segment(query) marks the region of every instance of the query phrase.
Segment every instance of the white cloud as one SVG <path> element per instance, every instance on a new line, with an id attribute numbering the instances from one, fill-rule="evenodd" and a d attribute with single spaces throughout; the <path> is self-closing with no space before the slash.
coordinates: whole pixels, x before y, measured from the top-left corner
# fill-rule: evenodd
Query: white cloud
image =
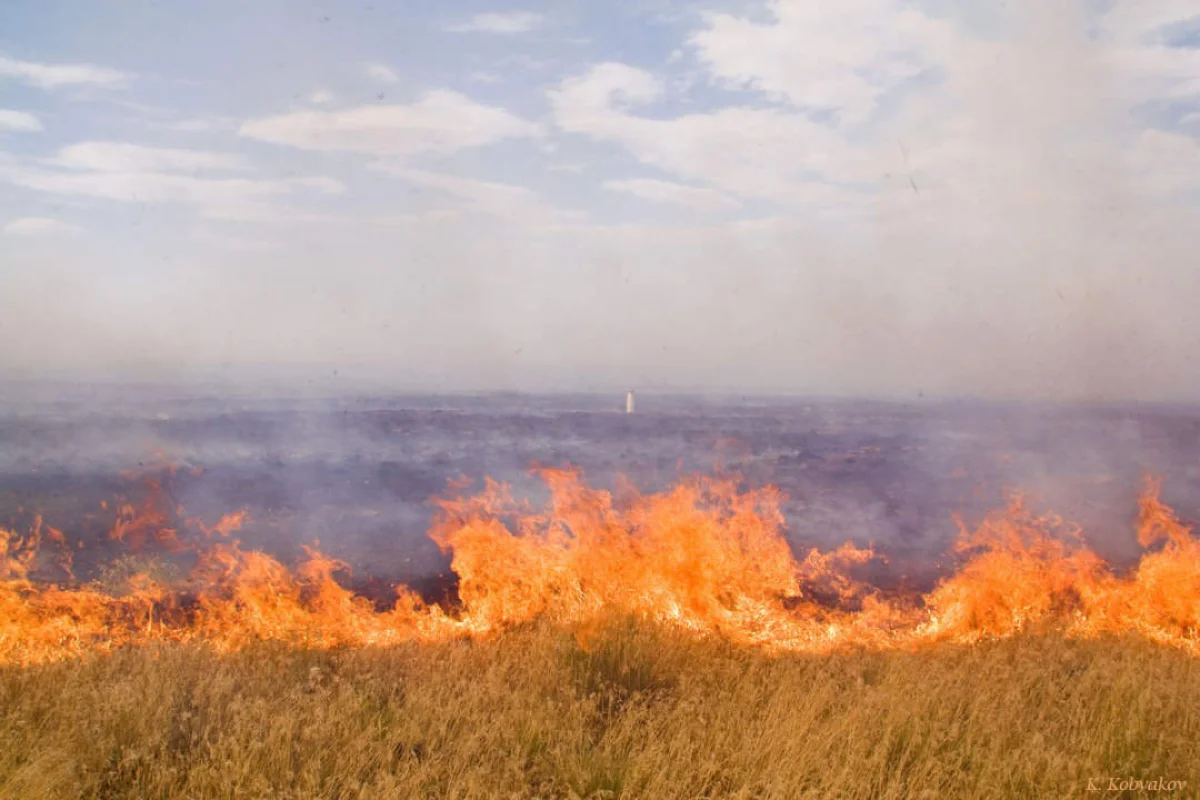
<path id="1" fill-rule="evenodd" d="M 474 32 L 509 35 L 529 32 L 542 27 L 546 21 L 543 14 L 525 11 L 512 11 L 495 13 L 480 13 L 463 22 L 454 23 L 447 26 L 448 31 L 461 33 Z"/>
<path id="2" fill-rule="evenodd" d="M 647 104 L 659 98 L 664 94 L 664 86 L 652 73 L 617 62 L 607 62 L 594 67 L 584 75 L 564 80 L 559 90 L 550 94 L 557 111 L 567 112 L 574 123 L 590 127 L 599 122 L 610 121 L 612 107 L 625 104 Z"/>
<path id="3" fill-rule="evenodd" d="M 582 220 L 580 213 L 559 209 L 544 202 L 537 193 L 525 187 L 465 178 L 381 163 L 374 167 L 411 183 L 441 192 L 458 200 L 460 210 L 480 213 L 514 223 L 534 226 L 561 224 Z"/>
<path id="4" fill-rule="evenodd" d="M 3 226 L 3 234 L 13 236 L 38 236 L 73 233 L 79 231 L 76 227 L 52 218 L 36 217 L 28 217 L 11 220 Z"/>
<path id="5" fill-rule="evenodd" d="M 27 112 L 12 110 L 0 109 L 0 131 L 34 132 L 43 130 L 42 122 L 35 116 Z"/>
<path id="6" fill-rule="evenodd" d="M 623 64 L 609 63 L 595 67 L 585 75 L 567 79 L 550 95 L 555 121 L 563 130 L 621 144 L 643 162 L 690 180 L 711 183 L 735 195 L 805 203 L 818 199 L 833 199 L 840 192 L 833 184 L 867 179 L 865 155 L 855 150 L 840 135 L 800 114 L 773 109 L 735 107 L 665 119 L 628 113 L 628 105 L 651 102 L 661 96 L 664 88 L 652 74 Z"/>
<path id="7" fill-rule="evenodd" d="M 1154 100 L 1195 100 L 1200 98 L 1200 49 L 1192 47 L 1171 47 L 1163 37 L 1172 24 L 1200 21 L 1200 12 L 1191 0 L 1116 0 L 1101 18 L 1099 29 L 1102 43 L 1107 46 L 1107 60 L 1121 80 L 1132 103 Z"/>
<path id="8" fill-rule="evenodd" d="M 650 179 L 606 180 L 602 186 L 608 190 L 626 193 L 652 202 L 683 205 L 702 211 L 715 211 L 735 208 L 741 205 L 738 201 L 721 192 L 709 188 L 695 187 L 665 181 Z"/>
<path id="9" fill-rule="evenodd" d="M 1170 24 L 1196 18 L 1199 12 L 1193 0 L 1116 0 L 1103 16 L 1103 28 L 1106 33 L 1121 39 L 1146 41 L 1155 33 Z"/>
<path id="10" fill-rule="evenodd" d="M 248 170 L 248 165 L 238 156 L 207 151 L 154 148 L 119 142 L 85 142 L 63 148 L 56 157 L 34 167 L 12 159 L 0 165 L 0 179 L 12 184 L 48 193 L 94 197 L 123 202 L 181 204 L 199 206 L 212 216 L 236 216 L 247 218 L 272 213 L 263 208 L 269 200 L 302 191 L 331 195 L 345 192 L 345 186 L 334 179 L 318 176 L 274 180 L 242 177 L 229 178 L 200 175 L 211 171 Z"/>
<path id="11" fill-rule="evenodd" d="M 961 230 L 996 230 L 1004 224 L 1023 229 L 1013 237 L 1036 238 L 1034 234 L 1056 227 L 1059 242 L 1074 241 L 1092 235 L 1085 220 L 1114 207 L 1133 213 L 1138 203 L 1181 199 L 1188 186 L 1200 188 L 1200 174 L 1192 157 L 1196 145 L 1186 137 L 1145 129 L 1139 105 L 1180 95 L 1187 87 L 1131 66 L 1164 50 L 1153 33 L 1182 8 L 1177 2 L 1118 3 L 1100 21 L 1100 34 L 1093 30 L 1096 20 L 1081 3 L 1029 4 L 1014 8 L 1010 35 L 975 39 L 965 36 L 947 42 L 948 66 L 942 86 L 910 100 L 887 135 L 892 138 L 890 179 L 902 195 L 910 176 L 920 185 L 929 225 L 957 226 Z M 1190 74 L 1200 77 L 1200 63 Z M 875 149 L 887 151 L 886 140 Z"/>
<path id="12" fill-rule="evenodd" d="M 212 116 L 170 120 L 155 125 L 169 131 L 184 133 L 226 133 L 235 132 L 241 121 L 232 117 Z"/>
<path id="13" fill-rule="evenodd" d="M 390 85 L 400 83 L 400 76 L 392 69 L 388 66 L 382 63 L 369 63 L 364 68 L 368 77 L 377 82 Z"/>
<path id="14" fill-rule="evenodd" d="M 62 149 L 53 161 L 54 165 L 66 168 L 104 172 L 136 172 L 141 173 L 170 172 L 193 173 L 207 171 L 232 171 L 248 169 L 248 164 L 240 155 L 198 150 L 148 147 L 122 142 L 89 141 L 75 144 Z"/>
<path id="15" fill-rule="evenodd" d="M 1064 208 L 1069 203 L 1099 204 L 1123 183 L 1162 195 L 1170 185 L 1176 196 L 1200 180 L 1187 158 L 1192 146 L 1184 140 L 1141 136 L 1127 128 L 1130 110 L 1150 98 L 1177 99 L 1200 93 L 1200 50 L 1160 47 L 1156 32 L 1189 11 L 1183 2 L 1118 3 L 1105 20 L 1121 19 L 1121 31 L 1094 40 L 1083 5 L 1021 3 L 1006 22 L 1014 35 L 977 37 L 890 0 L 857 0 L 833 7 L 779 0 L 771 4 L 772 20 L 763 23 L 717 14 L 690 38 L 716 81 L 731 81 L 765 92 L 778 106 L 736 106 L 671 117 L 632 109 L 665 98 L 668 89 L 651 73 L 620 64 L 604 64 L 564 82 L 549 95 L 559 128 L 621 145 L 641 161 L 691 182 L 707 183 L 731 194 L 869 217 L 880 200 L 909 222 L 917 212 L 943 221 L 952 216 L 971 229 L 994 230 L 1003 209 Z M 788 107 L 835 110 L 843 122 L 869 118 L 882 97 L 910 74 L 940 64 L 939 77 L 911 90 L 870 135 L 847 135 L 834 119 L 825 124 Z M 1138 91 L 1120 95 L 1111 89 L 1141 74 Z M 834 48 L 818 69 L 806 59 Z M 1152 155 L 1171 149 L 1176 162 Z M 1123 165 L 1134 170 L 1127 176 L 1117 175 Z"/>
<path id="16" fill-rule="evenodd" d="M 150 203 L 182 203 L 202 205 L 236 205 L 250 201 L 257 201 L 292 191 L 293 183 L 285 181 L 198 178 L 187 175 L 132 172 L 60 172 L 26 171 L 13 176 L 9 179 L 18 185 L 51 193 L 90 196 L 127 202 Z"/>
<path id="17" fill-rule="evenodd" d="M 810 0 L 774 0 L 769 4 L 774 20 L 765 24 L 727 14 L 709 14 L 706 27 L 692 35 L 690 42 L 715 79 L 730 85 L 759 90 L 782 98 L 799 108 L 834 112 L 842 123 L 858 123 L 870 117 L 882 96 L 901 82 L 936 65 L 931 46 L 944 34 L 944 26 L 929 19 L 901 0 L 841 0 L 837 3 L 815 3 Z"/>
<path id="18" fill-rule="evenodd" d="M 88 64 L 64 64 L 50 65 L 16 60 L 0 56 L 0 77 L 10 77 L 43 89 L 54 89 L 64 86 L 91 86 L 105 88 L 117 88 L 127 84 L 131 77 L 129 74 L 109 68 Z"/>
<path id="19" fill-rule="evenodd" d="M 167 129 L 179 132 L 190 133 L 197 133 L 210 132 L 216 127 L 212 121 L 204 119 L 190 119 L 173 122 L 166 125 Z"/>
<path id="20" fill-rule="evenodd" d="M 324 89 L 317 89 L 310 94 L 308 99 L 310 103 L 317 105 L 326 105 L 334 102 L 335 98 L 332 92 Z"/>
<path id="21" fill-rule="evenodd" d="M 409 105 L 373 105 L 338 111 L 303 111 L 248 121 L 240 128 L 240 135 L 271 143 L 318 151 L 348 151 L 381 156 L 452 153 L 462 149 L 481 146 L 506 138 L 538 136 L 540 132 L 537 126 L 500 108 L 482 105 L 465 96 L 449 90 L 436 90 Z"/>

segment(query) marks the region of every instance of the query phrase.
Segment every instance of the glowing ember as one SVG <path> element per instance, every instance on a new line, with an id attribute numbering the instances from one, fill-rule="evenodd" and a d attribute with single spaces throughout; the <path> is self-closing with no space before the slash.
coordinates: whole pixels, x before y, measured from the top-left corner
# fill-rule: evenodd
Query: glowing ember
<path id="1" fill-rule="evenodd" d="M 162 484 L 151 481 L 142 504 L 118 503 L 110 539 L 134 551 L 144 548 L 191 560 L 185 578 L 170 578 L 142 568 L 120 582 L 79 584 L 72 573 L 68 539 L 38 518 L 26 536 L 0 529 L 0 663 L 35 663 L 154 641 L 202 640 L 224 650 L 267 638 L 313 647 L 372 645 L 457 636 L 486 636 L 512 625 L 545 618 L 574 628 L 583 640 L 592 623 L 608 613 L 633 614 L 743 643 L 781 650 L 819 651 L 842 647 L 896 648 L 941 641 L 965 643 L 1050 626 L 1069 636 L 1135 633 L 1200 654 L 1200 543 L 1160 500 L 1158 482 L 1150 482 L 1141 503 L 1138 539 L 1149 551 L 1128 575 L 1119 576 L 1085 545 L 1079 531 L 1053 516 L 1034 516 L 1018 499 L 971 531 L 963 527 L 955 548 L 963 566 L 926 596 L 891 597 L 852 577 L 853 568 L 879 556 L 849 544 L 830 552 L 811 551 L 797 560 L 783 534 L 782 496 L 776 489 L 742 490 L 733 479 L 692 478 L 663 493 L 644 495 L 627 488 L 619 496 L 588 487 L 576 471 L 542 470 L 553 499 L 540 511 L 513 499 L 504 486 L 489 481 L 483 493 L 440 500 L 430 535 L 451 556 L 461 603 L 451 611 L 423 603 L 415 593 L 401 586 L 393 609 L 382 612 L 337 582 L 348 566 L 312 548 L 294 571 L 264 553 L 245 550 L 233 536 L 247 520 L 241 511 L 210 525 L 192 519 L 176 528 Z M 39 576 L 57 569 L 61 583 Z"/>

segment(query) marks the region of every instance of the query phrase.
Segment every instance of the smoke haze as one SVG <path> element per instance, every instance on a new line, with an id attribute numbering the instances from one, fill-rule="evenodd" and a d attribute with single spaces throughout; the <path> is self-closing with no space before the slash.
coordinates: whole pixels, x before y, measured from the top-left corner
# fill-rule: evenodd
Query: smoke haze
<path id="1" fill-rule="evenodd" d="M 167 10 L 114 20 L 47 16 L 37 3 L 15 3 L 3 12 L 1 29 L 30 31 L 2 75 L 22 113 L 0 131 L 0 366 L 11 376 L 255 383 L 277 374 L 294 383 L 343 380 L 410 391 L 718 390 L 834 395 L 1129 400 L 1195 400 L 1200 328 L 1196 318 L 1200 97 L 1194 7 L 1170 2 L 955 4 L 859 0 L 830 7 L 783 0 L 700 12 L 663 2 L 650 12 L 619 4 L 610 13 L 642 43 L 626 51 L 592 12 L 568 4 L 520 19 L 538 33 L 488 32 L 425 8 L 401 20 L 350 10 L 327 25 L 279 9 L 248 14 L 240 36 L 259 36 L 263 53 L 214 64 L 221 34 L 207 21 L 188 26 L 177 56 L 157 42 L 181 22 Z M 388 33 L 413 46 L 402 57 L 381 44 Z M 96 27 L 85 43 L 69 34 L 86 23 Z"/>

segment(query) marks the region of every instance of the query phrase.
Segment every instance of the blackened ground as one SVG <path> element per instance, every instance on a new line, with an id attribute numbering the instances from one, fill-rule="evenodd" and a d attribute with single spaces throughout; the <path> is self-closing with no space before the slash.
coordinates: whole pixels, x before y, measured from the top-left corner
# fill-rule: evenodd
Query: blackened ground
<path id="1" fill-rule="evenodd" d="M 594 485 L 611 487 L 622 472 L 645 490 L 665 489 L 683 473 L 738 471 L 751 486 L 773 483 L 788 493 L 789 536 L 797 548 L 875 542 L 890 560 L 867 567 L 867 577 L 883 586 L 927 587 L 949 563 L 945 554 L 956 532 L 954 513 L 971 522 L 1003 502 L 1006 490 L 1025 490 L 1036 504 L 1080 523 L 1094 548 L 1121 564 L 1138 555 L 1132 526 L 1143 478 L 1149 472 L 1166 477 L 1164 497 L 1187 517 L 1200 508 L 1200 413 L 1197 409 L 1044 407 L 955 403 L 915 404 L 640 396 L 637 415 L 624 415 L 622 396 L 359 397 L 325 401 L 145 397 L 131 390 L 126 398 L 95 404 L 69 398 L 40 410 L 0 408 L 0 524 L 20 529 L 39 510 L 49 523 L 91 543 L 75 556 L 83 573 L 114 554 L 101 540 L 112 521 L 114 497 L 136 498 L 141 490 L 126 474 L 169 462 L 180 466 L 168 487 L 170 503 L 212 524 L 224 513 L 246 507 L 251 518 L 240 539 L 290 562 L 312 541 L 351 566 L 347 581 L 380 604 L 390 602 L 397 582 L 411 583 L 431 601 L 454 596 L 448 559 L 426 536 L 433 498 L 445 491 L 448 479 L 492 477 L 510 482 L 517 494 L 541 500 L 545 490 L 528 471 L 533 464 L 580 466 Z"/>

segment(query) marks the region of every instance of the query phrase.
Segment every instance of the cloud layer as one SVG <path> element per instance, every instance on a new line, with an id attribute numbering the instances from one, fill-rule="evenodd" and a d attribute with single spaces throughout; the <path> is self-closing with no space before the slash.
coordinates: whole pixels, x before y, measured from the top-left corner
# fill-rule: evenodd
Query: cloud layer
<path id="1" fill-rule="evenodd" d="M 42 124 L 36 116 L 28 112 L 4 109 L 0 109 L 0 131 L 34 132 L 43 130 Z"/>
<path id="2" fill-rule="evenodd" d="M 16 60 L 0 55 L 0 79 L 6 78 L 19 81 L 43 89 L 51 90 L 71 86 L 92 86 L 106 88 L 117 88 L 125 86 L 133 76 L 121 71 L 91 64 L 47 64 Z"/>
<path id="3" fill-rule="evenodd" d="M 9 236 L 40 236 L 72 233 L 79 229 L 52 218 L 36 217 L 26 217 L 7 221 L 2 228 L 2 232 Z"/>
<path id="4" fill-rule="evenodd" d="M 523 11 L 513 11 L 509 12 L 493 12 L 476 14 L 465 21 L 452 23 L 447 26 L 447 30 L 458 33 L 485 33 L 507 35 L 531 32 L 543 26 L 546 21 L 544 15 L 535 12 Z"/>
<path id="5" fill-rule="evenodd" d="M 448 90 L 435 90 L 406 106 L 397 104 L 364 106 L 338 111 L 302 111 L 247 121 L 240 129 L 241 136 L 266 142 L 317 151 L 346 151 L 378 156 L 446 154 L 465 148 L 482 146 L 506 138 L 535 136 L 540 132 L 537 126 L 502 109 L 477 103 L 464 95 Z"/>
<path id="6" fill-rule="evenodd" d="M 18 199 L 4 209 L 9 283 L 0 314 L 31 327 L 42 351 L 0 347 L 0 365 L 72 360 L 63 336 L 90 343 L 89 362 L 350 364 L 433 388 L 709 388 L 810 393 L 1078 398 L 1195 398 L 1191 378 L 1200 368 L 1199 280 L 1192 261 L 1200 240 L 1200 64 L 1194 4 L 1179 0 L 936 4 L 881 0 L 771 0 L 711 7 L 620 8 L 621 37 L 577 8 L 413 13 L 400 32 L 365 14 L 319 23 L 346 40 L 296 55 L 267 36 L 261 60 L 237 72 L 247 86 L 202 96 L 214 107 L 155 108 L 147 83 L 192 79 L 183 65 L 137 62 L 100 68 L 86 52 L 68 62 L 0 60 L 0 80 L 25 84 L 0 117 L 0 178 Z M 121 210 L 163 207 L 159 229 L 120 228 Z M 80 287 L 79 302 L 60 297 L 44 318 L 22 312 L 67 284 Z M 116 312 L 100 318 L 86 310 L 102 295 Z"/>

